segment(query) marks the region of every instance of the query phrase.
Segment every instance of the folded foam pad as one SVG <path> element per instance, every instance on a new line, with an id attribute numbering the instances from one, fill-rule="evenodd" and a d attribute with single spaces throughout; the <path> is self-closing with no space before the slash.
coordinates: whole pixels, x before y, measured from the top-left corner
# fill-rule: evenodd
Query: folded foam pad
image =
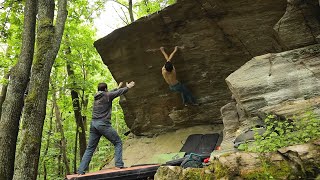
<path id="1" fill-rule="evenodd" d="M 181 158 L 169 161 L 165 163 L 165 165 L 176 166 L 180 166 L 182 162 L 186 159 L 186 157 L 182 157 L 184 158 Z"/>
<path id="2" fill-rule="evenodd" d="M 210 154 L 215 148 L 220 135 L 217 133 L 213 133 L 215 134 L 193 134 L 189 136 L 180 151 L 181 152 L 186 152 L 186 154 L 194 153 L 202 155 L 210 155 Z"/>
<path id="3" fill-rule="evenodd" d="M 184 157 L 185 153 L 186 152 L 180 152 L 176 153 L 169 153 L 161 154 L 157 154 L 152 157 L 152 162 L 154 163 L 161 164 L 165 163 L 169 161 L 173 161 Z"/>
<path id="4" fill-rule="evenodd" d="M 138 166 L 114 170 L 116 169 L 107 169 L 95 172 L 89 173 L 86 174 L 81 176 L 75 175 L 68 175 L 66 179 L 69 180 L 127 180 L 142 179 L 146 179 L 149 177 L 153 177 L 160 165 L 144 165 L 142 166 Z"/>

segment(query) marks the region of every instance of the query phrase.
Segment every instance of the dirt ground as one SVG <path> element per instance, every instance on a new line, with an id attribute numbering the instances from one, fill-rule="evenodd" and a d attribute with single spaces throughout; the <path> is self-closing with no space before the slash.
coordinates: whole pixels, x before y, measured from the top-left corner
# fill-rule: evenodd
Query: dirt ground
<path id="1" fill-rule="evenodd" d="M 188 128 L 176 130 L 176 131 L 165 133 L 152 138 L 145 137 L 133 136 L 124 142 L 123 155 L 123 160 L 127 168 L 133 165 L 144 164 L 149 164 L 156 163 L 153 157 L 154 156 L 159 154 L 179 152 L 188 136 L 192 134 L 204 134 L 221 133 L 223 129 L 223 124 L 219 125 L 214 125 L 196 126 Z M 112 160 L 108 165 L 103 168 L 108 168 L 114 166 L 114 161 Z"/>

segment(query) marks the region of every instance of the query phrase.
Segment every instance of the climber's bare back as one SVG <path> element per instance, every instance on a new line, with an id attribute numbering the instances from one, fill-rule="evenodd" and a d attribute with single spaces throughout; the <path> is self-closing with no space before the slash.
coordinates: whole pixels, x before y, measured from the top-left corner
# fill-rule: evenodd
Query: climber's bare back
<path id="1" fill-rule="evenodd" d="M 178 82 L 176 78 L 176 72 L 174 67 L 172 71 L 173 72 L 169 72 L 164 68 L 166 67 L 162 67 L 162 73 L 163 77 L 167 83 L 171 86 L 177 84 Z"/>

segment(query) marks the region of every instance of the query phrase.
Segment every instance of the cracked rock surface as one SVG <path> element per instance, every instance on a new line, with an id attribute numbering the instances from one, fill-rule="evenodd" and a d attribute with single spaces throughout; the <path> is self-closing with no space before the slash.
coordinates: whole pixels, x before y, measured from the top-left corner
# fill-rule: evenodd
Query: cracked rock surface
<path id="1" fill-rule="evenodd" d="M 268 54 L 261 56 L 255 57 L 229 76 L 226 81 L 236 100 L 238 105 L 242 107 L 247 114 L 252 115 L 256 115 L 260 112 L 271 113 L 288 117 L 295 115 L 298 116 L 304 114 L 306 110 L 309 110 L 316 114 L 320 115 L 320 111 L 319 107 L 320 103 L 320 45 L 313 45 L 306 47 L 275 54 Z"/>
<path id="2" fill-rule="evenodd" d="M 316 38 L 319 33 L 319 5 L 317 0 L 298 1 L 290 0 L 247 1 L 241 0 L 179 0 L 177 3 L 147 17 L 138 20 L 130 25 L 116 30 L 107 36 L 95 42 L 95 46 L 114 77 L 118 81 L 136 81 L 136 87 L 126 94 L 121 103 L 125 116 L 125 121 L 132 132 L 138 135 L 151 135 L 197 125 L 212 124 L 222 124 L 220 108 L 230 101 L 231 94 L 225 82 L 225 78 L 255 56 L 271 53 L 276 53 L 316 43 Z M 202 105 L 198 107 L 182 107 L 180 95 L 170 91 L 161 74 L 161 69 L 165 61 L 160 52 L 155 50 L 164 45 L 166 51 L 172 51 L 176 44 L 185 48 L 178 51 L 173 59 L 177 72 L 177 78 L 187 86 Z M 271 72 L 273 76 L 277 73 L 274 65 Z M 258 99 L 262 106 L 267 102 Z"/>

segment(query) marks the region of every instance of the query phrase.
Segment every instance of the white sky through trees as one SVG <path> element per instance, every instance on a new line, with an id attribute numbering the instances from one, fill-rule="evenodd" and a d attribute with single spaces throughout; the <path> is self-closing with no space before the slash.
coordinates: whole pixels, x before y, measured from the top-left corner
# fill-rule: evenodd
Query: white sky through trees
<path id="1" fill-rule="evenodd" d="M 94 20 L 95 27 L 97 28 L 97 33 L 96 38 L 98 39 L 103 37 L 110 33 L 116 29 L 123 27 L 125 24 L 121 19 L 118 14 L 118 13 L 122 16 L 124 16 L 123 12 L 121 9 L 121 5 L 118 4 L 118 3 L 111 1 L 107 1 L 105 7 L 105 9 L 101 11 L 101 13 L 100 17 Z M 127 9 L 126 9 L 122 7 L 125 12 L 128 13 Z M 135 4 L 137 1 L 138 0 L 133 0 L 133 4 Z"/>
<path id="2" fill-rule="evenodd" d="M 97 18 L 94 20 L 94 24 L 97 29 L 97 33 L 96 38 L 97 39 L 101 38 L 112 32 L 112 31 L 125 25 L 119 16 L 118 13 L 122 16 L 123 16 L 123 12 L 121 9 L 121 5 L 118 4 L 118 3 L 111 1 L 107 1 L 104 10 L 101 10 L 101 15 Z M 4 3 L 5 0 L 0 0 L 0 6 L 1 8 L 1 4 Z M 128 14 L 127 9 L 122 9 Z M 137 0 L 133 0 L 133 5 L 136 1 Z M 1 48 L 0 51 L 2 50 Z"/>

